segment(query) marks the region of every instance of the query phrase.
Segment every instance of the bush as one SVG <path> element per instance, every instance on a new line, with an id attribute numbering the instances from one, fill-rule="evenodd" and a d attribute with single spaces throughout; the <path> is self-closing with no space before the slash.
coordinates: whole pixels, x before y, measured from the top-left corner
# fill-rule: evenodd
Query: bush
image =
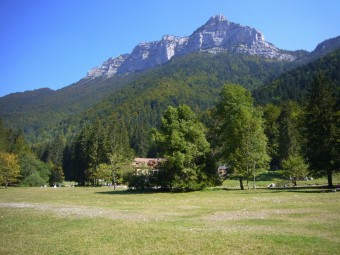
<path id="1" fill-rule="evenodd" d="M 24 186 L 31 186 L 29 187 L 38 186 L 42 186 L 46 184 L 46 181 L 41 177 L 39 173 L 35 171 L 35 172 L 32 173 L 23 180 L 21 184 Z"/>

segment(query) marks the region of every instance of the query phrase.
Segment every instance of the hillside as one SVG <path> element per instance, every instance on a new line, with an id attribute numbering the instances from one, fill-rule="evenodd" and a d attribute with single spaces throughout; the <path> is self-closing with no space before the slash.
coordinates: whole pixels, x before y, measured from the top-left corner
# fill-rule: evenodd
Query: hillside
<path id="1" fill-rule="evenodd" d="M 297 62 L 283 62 L 258 56 L 254 56 L 224 52 L 214 54 L 206 52 L 194 53 L 185 56 L 174 58 L 168 63 L 155 69 L 141 73 L 135 73 L 124 76 L 115 76 L 108 79 L 81 80 L 81 81 L 57 91 L 43 89 L 31 92 L 14 94 L 3 98 L 0 102 L 1 113 L 6 125 L 17 129 L 22 128 L 31 143 L 45 143 L 57 135 L 64 135 L 69 142 L 86 123 L 93 122 L 96 118 L 107 119 L 111 116 L 124 118 L 129 130 L 131 144 L 140 155 L 145 155 L 148 147 L 148 133 L 151 127 L 157 125 L 164 110 L 170 105 L 189 104 L 197 113 L 210 108 L 218 99 L 222 85 L 226 83 L 238 83 L 249 89 L 254 90 L 253 95 L 259 103 L 274 102 L 287 99 L 298 100 L 302 96 L 317 70 L 324 70 L 338 82 L 339 50 L 306 65 L 293 69 Z"/>
<path id="2" fill-rule="evenodd" d="M 281 75 L 276 79 L 264 86 L 258 88 L 253 91 L 253 95 L 258 103 L 263 104 L 270 102 L 281 102 L 287 100 L 292 100 L 300 102 L 302 101 L 317 72 L 322 71 L 326 75 L 333 84 L 338 92 L 340 88 L 340 50 L 336 50 L 329 54 L 297 68 L 289 71 Z"/>
<path id="3" fill-rule="evenodd" d="M 225 83 L 238 83 L 250 89 L 258 88 L 263 84 L 272 80 L 292 66 L 287 62 L 277 61 L 257 56 L 253 56 L 223 52 L 218 54 L 204 53 L 195 53 L 174 59 L 167 64 L 163 66 L 143 74 L 138 78 L 89 109 L 84 113 L 61 122 L 58 126 L 50 126 L 33 134 L 34 137 L 48 137 L 52 134 L 62 134 L 68 138 L 75 133 L 85 124 L 93 121 L 97 118 L 104 120 L 111 116 L 124 119 L 127 125 L 133 147 L 141 155 L 145 155 L 148 145 L 148 133 L 150 128 L 157 125 L 165 109 L 170 105 L 188 104 L 197 112 L 208 109 L 214 105 L 218 99 L 221 88 Z M 144 149 L 142 144 L 146 144 Z"/>
<path id="4" fill-rule="evenodd" d="M 47 88 L 12 94 L 0 98 L 0 116 L 6 126 L 16 129 L 22 129 L 28 136 L 33 132 L 50 125 L 55 125 L 64 119 L 77 115 L 95 104 L 112 93 L 118 90 L 126 84 L 137 78 L 139 74 L 129 74 L 131 75 L 118 76 L 107 79 L 98 78 L 93 80 L 82 80 L 56 91 Z"/>

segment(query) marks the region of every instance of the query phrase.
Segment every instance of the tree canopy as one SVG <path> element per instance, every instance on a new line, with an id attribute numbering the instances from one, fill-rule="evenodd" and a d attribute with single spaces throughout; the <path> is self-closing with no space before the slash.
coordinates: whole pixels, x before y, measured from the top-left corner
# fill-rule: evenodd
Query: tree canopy
<path id="1" fill-rule="evenodd" d="M 6 188 L 7 188 L 8 185 L 12 183 L 16 183 L 19 179 L 20 175 L 20 168 L 16 155 L 4 152 L 0 152 L 0 183 L 4 183 Z"/>
<path id="2" fill-rule="evenodd" d="M 162 152 L 162 156 L 165 160 L 161 169 L 163 171 L 161 181 L 163 186 L 172 190 L 180 190 L 187 191 L 200 189 L 206 185 L 207 176 L 205 172 L 205 157 L 210 150 L 210 146 L 205 136 L 205 128 L 202 123 L 199 122 L 196 116 L 187 105 L 182 105 L 177 108 L 169 107 L 166 111 L 161 121 L 161 125 L 159 130 L 153 129 L 153 139 L 158 145 Z"/>
<path id="3" fill-rule="evenodd" d="M 230 166 L 235 176 L 239 177 L 241 190 L 243 187 L 243 179 L 249 180 L 252 175 L 255 188 L 255 177 L 257 172 L 264 167 L 269 161 L 269 157 L 267 153 L 267 139 L 264 133 L 262 114 L 260 110 L 254 107 L 251 93 L 240 85 L 232 84 L 226 84 L 223 88 L 220 101 L 217 106 L 216 116 L 220 122 L 216 130 L 219 134 L 220 160 Z"/>

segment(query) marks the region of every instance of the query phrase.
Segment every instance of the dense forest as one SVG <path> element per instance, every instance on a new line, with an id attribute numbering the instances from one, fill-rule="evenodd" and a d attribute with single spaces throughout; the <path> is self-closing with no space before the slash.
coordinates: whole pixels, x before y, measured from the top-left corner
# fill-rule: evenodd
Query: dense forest
<path id="1" fill-rule="evenodd" d="M 196 190 L 206 186 L 219 184 L 222 180 L 215 170 L 223 164 L 229 167 L 231 176 L 239 179 L 242 189 L 244 179 L 248 184 L 264 169 L 286 169 L 287 177 L 293 180 L 310 175 L 327 175 L 331 187 L 333 173 L 339 170 L 339 129 L 340 122 L 339 93 L 339 51 L 335 51 L 310 63 L 298 67 L 291 63 L 276 61 L 255 56 L 224 53 L 215 54 L 197 53 L 174 59 L 165 65 L 150 71 L 119 79 L 115 78 L 99 82 L 103 93 L 90 99 L 94 84 L 82 84 L 91 91 L 78 96 L 83 99 L 77 101 L 75 92 L 69 101 L 61 101 L 59 107 L 53 108 L 49 101 L 52 91 L 42 90 L 45 99 L 20 122 L 13 126 L 13 130 L 0 125 L 1 139 L 1 172 L 6 173 L 11 169 L 16 169 L 12 174 L 2 175 L 3 184 L 17 184 L 34 186 L 53 185 L 66 179 L 77 181 L 79 185 L 98 185 L 100 180 L 117 183 L 125 183 L 134 188 L 161 187 L 168 190 Z M 159 157 L 167 159 L 160 167 L 162 173 L 148 178 L 135 175 L 130 163 L 134 157 Z M 14 123 L 24 114 L 17 109 L 13 109 L 4 116 L 8 123 Z M 35 105 L 28 100 L 27 105 Z M 309 150 L 317 147 L 321 149 Z"/>
<path id="2" fill-rule="evenodd" d="M 266 85 L 256 89 L 253 91 L 253 95 L 258 103 L 264 104 L 270 102 L 278 103 L 283 101 L 292 100 L 302 103 L 303 101 L 316 73 L 321 70 L 329 78 L 337 93 L 339 93 L 340 74 L 339 70 L 340 62 L 340 50 L 337 50 L 329 54 L 307 64 L 284 73 Z"/>

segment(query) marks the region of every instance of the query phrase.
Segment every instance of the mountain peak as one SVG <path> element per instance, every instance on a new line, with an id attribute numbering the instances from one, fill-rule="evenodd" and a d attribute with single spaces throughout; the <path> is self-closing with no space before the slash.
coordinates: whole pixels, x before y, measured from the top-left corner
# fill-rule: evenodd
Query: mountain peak
<path id="1" fill-rule="evenodd" d="M 224 51 L 254 55 L 260 55 L 269 58 L 288 61 L 293 61 L 295 57 L 286 52 L 283 52 L 270 43 L 266 42 L 262 33 L 253 28 L 228 21 L 223 14 L 213 16 L 202 26 L 195 31 L 188 37 L 181 37 L 170 35 L 165 35 L 158 41 L 141 43 L 136 46 L 130 54 L 122 55 L 117 58 L 111 58 L 102 64 L 102 66 L 90 70 L 86 78 L 92 79 L 98 77 L 110 77 L 116 74 L 124 74 L 132 72 L 141 71 L 155 67 L 164 64 L 174 57 L 188 54 L 192 52 L 205 51 L 213 53 Z"/>
<path id="2" fill-rule="evenodd" d="M 215 23 L 219 22 L 226 21 L 226 19 L 224 15 L 222 14 L 218 14 L 220 15 L 215 15 L 210 18 L 206 24 L 211 23 Z"/>

